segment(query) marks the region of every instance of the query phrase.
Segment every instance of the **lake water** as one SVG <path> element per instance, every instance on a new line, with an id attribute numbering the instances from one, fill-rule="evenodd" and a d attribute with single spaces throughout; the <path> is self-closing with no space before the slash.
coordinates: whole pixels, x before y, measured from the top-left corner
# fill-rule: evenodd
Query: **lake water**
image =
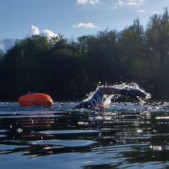
<path id="1" fill-rule="evenodd" d="M 74 110 L 70 109 L 77 103 L 57 103 L 51 108 L 33 107 L 24 108 L 15 103 L 0 103 L 0 169 L 103 169 L 126 168 L 143 168 L 152 169 L 163 168 L 169 168 L 169 103 L 157 103 L 147 104 L 121 103 L 111 104 L 110 110 Z"/>

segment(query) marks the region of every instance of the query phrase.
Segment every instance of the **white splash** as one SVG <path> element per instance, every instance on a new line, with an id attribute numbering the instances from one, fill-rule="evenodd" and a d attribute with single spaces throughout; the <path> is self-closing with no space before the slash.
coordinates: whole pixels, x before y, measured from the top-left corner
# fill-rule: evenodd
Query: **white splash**
<path id="1" fill-rule="evenodd" d="M 149 93 L 148 93 L 140 87 L 139 86 L 137 83 L 121 83 L 123 84 L 111 85 L 106 85 L 98 86 L 94 92 L 89 93 L 88 97 L 83 101 L 87 101 L 90 100 L 97 91 L 98 89 L 99 91 L 99 87 L 110 87 L 120 89 L 127 89 L 125 90 L 135 89 L 140 91 L 146 95 L 145 99 L 143 99 L 137 96 L 137 97 L 142 105 L 144 103 L 146 102 L 144 101 L 150 98 L 151 98 L 151 94 Z M 111 104 L 112 100 L 112 98 L 116 95 L 118 94 L 113 94 L 111 95 L 104 95 L 103 98 L 103 105 L 107 106 Z"/>

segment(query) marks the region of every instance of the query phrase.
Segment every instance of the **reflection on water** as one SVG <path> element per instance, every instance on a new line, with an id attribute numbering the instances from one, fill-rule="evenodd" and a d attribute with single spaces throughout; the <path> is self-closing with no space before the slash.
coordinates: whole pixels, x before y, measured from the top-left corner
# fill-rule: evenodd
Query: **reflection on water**
<path id="1" fill-rule="evenodd" d="M 22 108 L 15 104 L 0 103 L 0 154 L 1 168 L 6 169 L 13 165 L 16 169 L 27 168 L 31 169 L 36 168 L 43 168 L 54 169 L 52 168 L 65 169 L 70 168 L 74 169 L 79 168 L 90 169 L 105 168 L 103 169 L 114 168 L 162 168 L 169 167 L 169 121 L 168 104 L 166 103 L 162 105 L 157 104 L 153 105 L 149 105 L 119 104 L 112 105 L 110 110 L 98 110 L 94 111 L 90 110 L 70 110 L 73 104 L 55 104 L 55 107 L 46 109 L 42 108 Z"/>

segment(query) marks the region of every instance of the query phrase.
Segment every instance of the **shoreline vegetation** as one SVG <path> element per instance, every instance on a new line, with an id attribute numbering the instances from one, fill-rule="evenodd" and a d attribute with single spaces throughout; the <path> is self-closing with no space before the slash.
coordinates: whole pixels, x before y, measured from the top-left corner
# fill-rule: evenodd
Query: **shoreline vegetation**
<path id="1" fill-rule="evenodd" d="M 108 31 L 108 30 L 98 32 L 96 35 L 88 35 L 80 37 L 76 40 L 68 40 L 61 35 L 58 36 L 49 40 L 45 37 L 41 36 L 32 36 L 32 37 L 16 41 L 14 46 L 5 53 L 0 50 L 0 101 L 17 101 L 18 97 L 29 92 L 40 92 L 49 94 L 55 101 L 81 100 L 86 97 L 86 94 L 95 89 L 99 83 L 103 84 L 115 84 L 135 82 L 152 95 L 152 99 L 163 100 L 169 100 L 169 17 L 168 10 L 165 8 L 163 15 L 153 15 L 149 20 L 146 29 L 141 25 L 139 19 L 134 20 L 132 25 L 119 32 L 115 30 Z"/>

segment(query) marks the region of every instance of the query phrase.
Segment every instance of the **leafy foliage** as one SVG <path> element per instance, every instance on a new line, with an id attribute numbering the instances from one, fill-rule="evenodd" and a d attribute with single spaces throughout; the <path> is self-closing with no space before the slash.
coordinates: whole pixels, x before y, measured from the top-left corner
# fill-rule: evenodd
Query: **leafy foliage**
<path id="1" fill-rule="evenodd" d="M 163 15 L 155 15 L 151 17 L 145 31 L 138 18 L 132 23 L 134 24 L 118 33 L 116 30 L 108 31 L 107 30 L 99 32 L 95 35 L 91 35 L 79 37 L 76 41 L 69 41 L 60 35 L 49 40 L 45 37 L 41 36 L 33 36 L 29 38 L 17 41 L 12 49 L 8 50 L 5 54 L 0 51 L 0 87 L 0 100 L 16 100 L 19 96 L 28 92 L 44 92 L 50 94 L 55 100 L 74 100 L 83 98 L 86 94 L 95 89 L 100 82 L 103 84 L 111 84 L 125 82 L 136 82 L 153 94 L 153 97 L 157 99 L 169 99 L 169 24 L 169 18 L 168 11 L 166 8 Z"/>

